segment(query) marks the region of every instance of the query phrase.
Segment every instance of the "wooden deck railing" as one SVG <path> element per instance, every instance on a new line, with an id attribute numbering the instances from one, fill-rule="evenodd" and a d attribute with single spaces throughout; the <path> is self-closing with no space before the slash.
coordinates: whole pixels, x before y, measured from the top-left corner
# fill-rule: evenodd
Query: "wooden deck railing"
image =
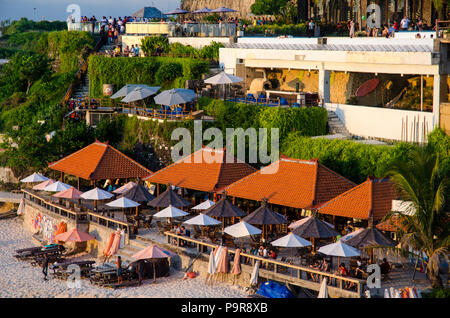
<path id="1" fill-rule="evenodd" d="M 77 222 L 78 223 L 86 223 L 90 222 L 106 227 L 110 229 L 124 229 L 126 234 L 130 235 L 131 231 L 132 224 L 105 216 L 91 210 L 85 206 L 81 206 L 80 212 L 49 201 L 35 193 L 30 190 L 22 189 L 25 199 L 51 212 Z"/>
<path id="2" fill-rule="evenodd" d="M 304 282 L 319 284 L 317 286 L 317 291 L 320 284 L 325 277 L 332 282 L 331 288 L 336 288 L 343 293 L 352 294 L 356 297 L 361 297 L 363 294 L 366 281 L 359 279 L 349 277 L 345 277 L 299 265 L 292 264 L 241 252 L 240 256 L 250 261 L 251 265 L 254 265 L 256 261 L 260 260 L 260 269 L 265 270 L 279 276 L 283 275 L 285 279 L 293 280 L 295 278 L 299 283 Z M 183 236 L 177 235 L 171 232 L 163 232 L 167 237 L 168 243 L 172 243 L 174 239 L 180 247 L 180 241 L 184 241 L 192 243 L 197 246 L 197 250 L 203 252 L 209 247 L 211 249 L 216 248 L 218 245 Z M 318 278 L 319 283 L 313 281 L 311 276 L 314 275 Z M 344 288 L 348 283 L 353 285 L 352 289 L 348 289 Z M 237 250 L 229 248 L 229 253 L 235 254 Z M 291 271 L 291 275 L 282 274 L 289 270 Z"/>

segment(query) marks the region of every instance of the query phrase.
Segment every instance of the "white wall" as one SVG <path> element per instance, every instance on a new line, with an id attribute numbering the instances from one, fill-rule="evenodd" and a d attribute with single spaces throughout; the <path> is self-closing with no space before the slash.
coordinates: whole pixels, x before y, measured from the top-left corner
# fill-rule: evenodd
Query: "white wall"
<path id="1" fill-rule="evenodd" d="M 327 103 L 325 107 L 329 110 L 334 111 L 344 125 L 351 134 L 363 137 L 373 137 L 400 141 L 402 136 L 402 119 L 405 124 L 408 120 L 408 141 L 411 141 L 411 135 L 414 119 L 419 122 L 419 141 L 422 141 L 422 132 L 424 120 L 428 132 L 432 131 L 435 124 L 433 113 L 429 112 L 410 111 L 384 108 L 362 106 L 338 104 Z"/>
<path id="2" fill-rule="evenodd" d="M 353 38 L 347 37 L 327 37 L 327 44 L 346 45 L 350 44 L 357 45 L 407 45 L 411 46 L 418 45 L 423 45 L 433 48 L 433 40 L 427 33 L 426 38 L 418 39 L 414 38 L 415 32 L 406 34 L 402 34 L 402 32 L 397 32 L 395 38 L 375 37 L 357 37 Z M 252 43 L 283 44 L 317 44 L 317 38 L 311 38 L 295 37 L 289 38 L 267 37 L 239 37 L 237 43 Z"/>

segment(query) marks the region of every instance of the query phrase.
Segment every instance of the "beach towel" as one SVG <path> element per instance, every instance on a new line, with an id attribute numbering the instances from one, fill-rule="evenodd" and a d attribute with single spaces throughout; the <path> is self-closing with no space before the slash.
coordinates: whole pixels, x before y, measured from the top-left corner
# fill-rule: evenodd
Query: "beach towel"
<path id="1" fill-rule="evenodd" d="M 240 249 L 237 249 L 235 254 L 233 266 L 231 273 L 234 275 L 239 275 L 241 273 L 240 258 Z"/>
<path id="2" fill-rule="evenodd" d="M 114 240 L 108 254 L 108 256 L 112 256 L 112 255 L 116 254 L 119 248 L 121 236 L 120 231 L 116 231 L 115 233 Z"/>
<path id="3" fill-rule="evenodd" d="M 106 256 L 109 256 L 109 252 L 110 250 L 115 237 L 115 233 L 111 233 L 109 238 L 108 243 L 104 251 L 103 250 L 103 254 Z"/>
<path id="4" fill-rule="evenodd" d="M 257 260 L 254 266 L 250 280 L 250 285 L 252 286 L 256 286 L 258 283 L 259 268 L 260 264 L 260 260 Z"/>
<path id="5" fill-rule="evenodd" d="M 226 247 L 224 247 L 217 265 L 217 273 L 228 273 L 228 248 Z"/>

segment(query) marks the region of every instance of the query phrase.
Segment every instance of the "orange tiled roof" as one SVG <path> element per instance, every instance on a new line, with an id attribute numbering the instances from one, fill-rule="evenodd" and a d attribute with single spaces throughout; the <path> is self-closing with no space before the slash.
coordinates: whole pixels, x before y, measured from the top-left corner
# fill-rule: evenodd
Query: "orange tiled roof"
<path id="1" fill-rule="evenodd" d="M 318 207 L 318 212 L 320 213 L 359 219 L 368 219 L 372 212 L 375 220 L 381 220 L 392 208 L 392 202 L 395 198 L 395 191 L 392 182 L 387 179 L 369 179 L 357 186 L 341 194 Z"/>
<path id="2" fill-rule="evenodd" d="M 208 192 L 214 192 L 218 191 L 232 183 L 256 171 L 256 169 L 246 163 L 228 155 L 225 148 L 219 150 L 205 147 L 156 172 L 150 176 L 143 179 L 155 183 L 166 184 L 170 183 L 179 187 Z M 215 157 L 218 160 L 208 160 L 207 154 Z"/>
<path id="3" fill-rule="evenodd" d="M 87 180 L 97 180 L 108 179 L 145 177 L 153 172 L 125 155 L 107 143 L 97 141 L 55 162 L 48 164 L 49 168 L 69 174 L 80 177 Z"/>
<path id="4" fill-rule="evenodd" d="M 376 225 L 376 228 L 382 231 L 385 231 L 396 232 L 398 228 L 402 226 L 400 221 L 396 215 L 393 216 L 393 217 L 380 223 Z"/>
<path id="5" fill-rule="evenodd" d="M 267 197 L 269 203 L 298 208 L 312 208 L 338 195 L 355 186 L 356 184 L 329 169 L 321 164 L 316 160 L 301 160 L 282 157 L 280 160 L 232 184 L 226 188 L 228 195 L 257 201 Z M 278 170 L 276 171 L 271 169 L 276 169 L 278 164 Z"/>

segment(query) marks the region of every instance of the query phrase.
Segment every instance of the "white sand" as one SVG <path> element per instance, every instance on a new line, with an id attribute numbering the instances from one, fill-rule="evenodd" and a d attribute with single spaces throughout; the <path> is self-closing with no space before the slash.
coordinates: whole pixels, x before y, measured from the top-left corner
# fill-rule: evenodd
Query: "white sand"
<path id="1" fill-rule="evenodd" d="M 125 288 L 115 290 L 94 286 L 87 280 L 81 280 L 81 288 L 69 288 L 66 282 L 58 279 L 52 279 L 50 273 L 53 271 L 49 269 L 49 280 L 44 282 L 41 268 L 32 266 L 28 261 L 20 261 L 13 257 L 15 250 L 36 245 L 31 238 L 31 233 L 22 227 L 22 222 L 20 218 L 0 220 L 0 297 L 134 297 L 189 298 L 242 298 L 248 296 L 242 288 L 226 284 L 217 284 L 213 286 L 206 286 L 203 278 L 188 279 L 183 280 L 184 273 L 172 270 L 170 277 L 158 278 L 156 284 L 152 284 L 152 280 L 146 280 L 142 286 Z"/>

